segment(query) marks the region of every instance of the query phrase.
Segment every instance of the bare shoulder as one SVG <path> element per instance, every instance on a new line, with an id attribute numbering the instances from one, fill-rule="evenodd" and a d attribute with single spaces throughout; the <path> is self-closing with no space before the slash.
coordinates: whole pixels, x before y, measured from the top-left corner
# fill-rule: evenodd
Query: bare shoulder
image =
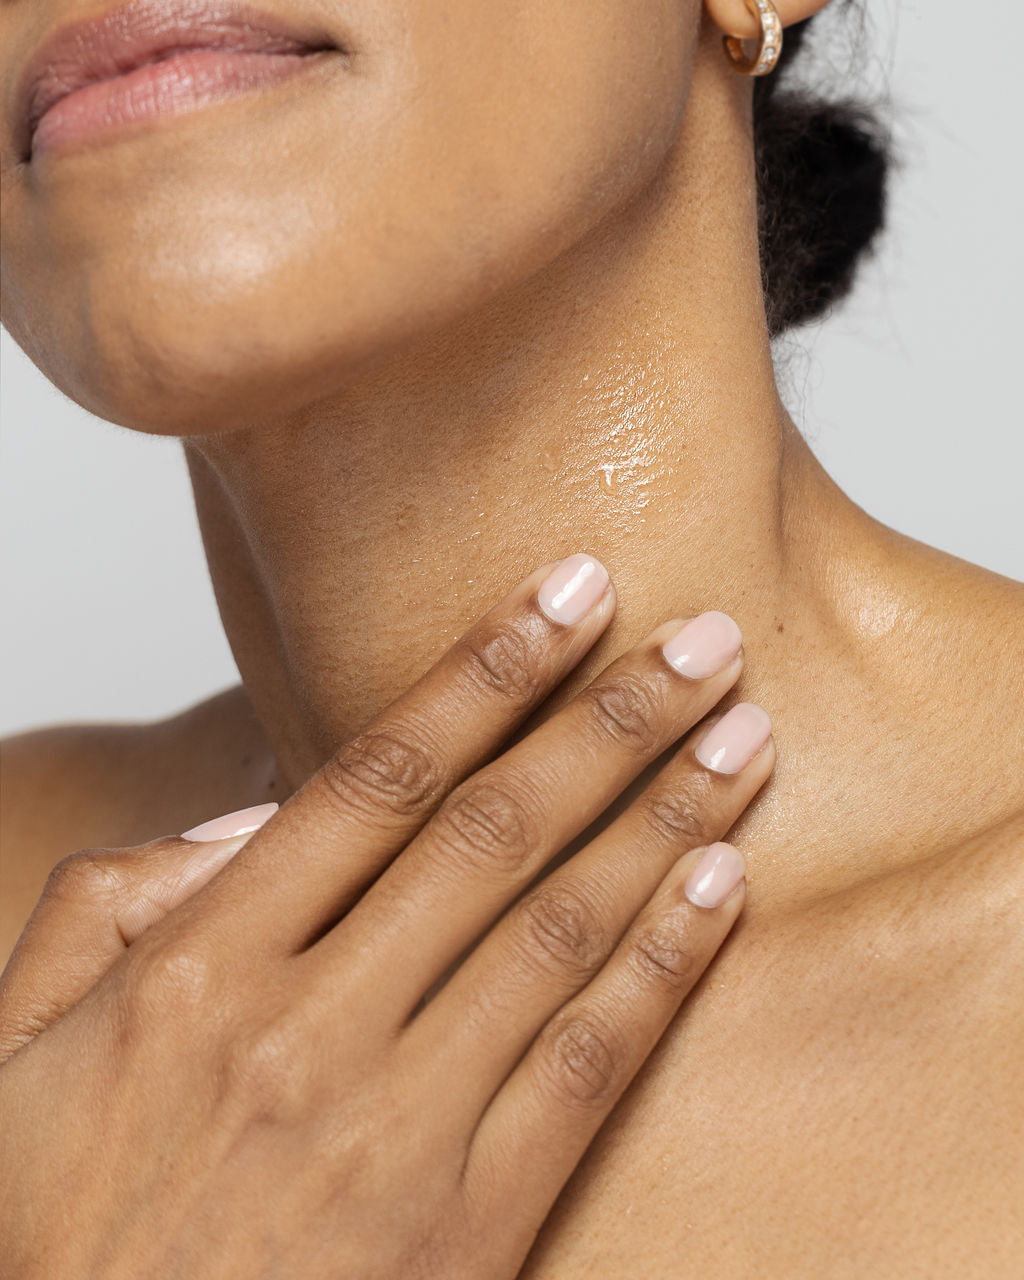
<path id="1" fill-rule="evenodd" d="M 1021 1016 L 1024 1011 L 1024 810 L 966 841 L 935 845 L 931 855 L 794 909 L 744 917 L 567 1184 L 521 1275 L 524 1280 L 678 1276 L 680 1260 L 706 1280 L 736 1280 L 756 1274 L 792 1279 L 867 1276 L 1002 1280 L 1019 1276 L 1024 1247 L 1024 1174 Z"/>
<path id="2" fill-rule="evenodd" d="M 270 798 L 272 755 L 242 687 L 237 685 L 161 721 L 74 723 L 29 730 L 0 739 L 0 955 L 6 957 L 37 900 L 50 870 L 61 858 L 78 849 L 126 847 L 181 830 L 225 811 Z"/>

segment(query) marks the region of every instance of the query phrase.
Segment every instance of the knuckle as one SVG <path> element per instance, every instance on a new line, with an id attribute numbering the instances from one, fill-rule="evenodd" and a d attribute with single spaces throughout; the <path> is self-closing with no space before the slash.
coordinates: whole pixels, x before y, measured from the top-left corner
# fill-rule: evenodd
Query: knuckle
<path id="1" fill-rule="evenodd" d="M 530 806 L 520 798 L 514 785 L 507 779 L 500 782 L 478 775 L 452 792 L 435 819 L 432 834 L 444 851 L 475 868 L 506 873 L 519 871 L 531 858 L 540 841 L 539 823 Z"/>
<path id="2" fill-rule="evenodd" d="M 147 934 L 133 945 L 128 954 L 128 964 L 125 971 L 125 1002 L 131 1021 L 149 1022 L 153 1020 L 181 1027 L 182 1021 L 194 1022 L 205 1017 L 218 1003 L 218 985 L 215 968 L 210 958 L 198 947 L 170 934 L 160 935 Z"/>
<path id="3" fill-rule="evenodd" d="M 580 695 L 588 704 L 593 726 L 603 739 L 640 754 L 648 754 L 658 742 L 659 699 L 652 685 L 637 675 L 623 674 L 612 680 L 607 680 L 591 686 Z"/>
<path id="4" fill-rule="evenodd" d="M 321 768 L 321 777 L 328 791 L 346 807 L 381 809 L 403 816 L 413 815 L 428 807 L 439 783 L 439 769 L 427 751 L 415 743 L 411 734 L 399 729 L 365 731 L 345 743 Z"/>
<path id="5" fill-rule="evenodd" d="M 643 808 L 648 822 L 659 837 L 697 847 L 706 841 L 708 833 L 708 815 L 709 808 L 706 783 L 697 783 L 691 779 L 682 787 L 673 789 L 663 788 L 651 796 Z"/>
<path id="6" fill-rule="evenodd" d="M 577 1014 L 558 1023 L 551 1035 L 547 1050 L 548 1065 L 554 1087 L 565 1102 L 597 1107 L 609 1102 L 619 1090 L 624 1057 L 622 1049 L 607 1028 L 590 1015 Z"/>
<path id="7" fill-rule="evenodd" d="M 65 901 L 99 900 L 116 894 L 123 886 L 123 876 L 118 872 L 115 860 L 109 850 L 91 848 L 79 850 L 61 859 L 50 872 L 44 890 L 44 895 L 50 898 Z"/>
<path id="8" fill-rule="evenodd" d="M 313 1090 L 313 1076 L 310 1057 L 305 1048 L 306 1038 L 293 1017 L 285 1016 L 271 1018 L 234 1032 L 225 1046 L 219 1074 L 220 1103 L 250 1122 L 255 1120 L 281 1122 L 297 1120 L 309 1112 Z"/>
<path id="9" fill-rule="evenodd" d="M 540 661 L 529 636 L 514 626 L 504 624 L 488 626 L 482 625 L 463 639 L 467 673 L 474 683 L 518 703 L 528 700 L 536 691 L 540 683 Z"/>
<path id="10" fill-rule="evenodd" d="M 666 925 L 652 927 L 638 933 L 632 944 L 632 952 L 636 965 L 646 980 L 666 985 L 676 991 L 690 989 L 703 967 L 700 958 L 678 933 Z"/>
<path id="11" fill-rule="evenodd" d="M 592 974 L 606 955 L 607 934 L 599 920 L 597 912 L 581 889 L 566 883 L 556 884 L 542 884 L 523 899 L 519 907 L 521 932 L 529 959 L 545 967 L 568 972 L 577 979 L 583 979 Z"/>

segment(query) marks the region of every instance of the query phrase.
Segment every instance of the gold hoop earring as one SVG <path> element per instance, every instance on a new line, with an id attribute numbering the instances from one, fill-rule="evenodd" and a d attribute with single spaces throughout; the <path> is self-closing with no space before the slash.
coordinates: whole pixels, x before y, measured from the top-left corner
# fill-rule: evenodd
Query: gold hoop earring
<path id="1" fill-rule="evenodd" d="M 758 49 L 754 55 L 749 57 L 744 52 L 742 40 L 735 36 L 725 36 L 723 42 L 727 53 L 734 67 L 738 72 L 754 76 L 763 76 L 774 70 L 781 52 L 783 40 L 782 24 L 772 0 L 745 0 L 746 7 L 759 22 L 761 27 Z"/>

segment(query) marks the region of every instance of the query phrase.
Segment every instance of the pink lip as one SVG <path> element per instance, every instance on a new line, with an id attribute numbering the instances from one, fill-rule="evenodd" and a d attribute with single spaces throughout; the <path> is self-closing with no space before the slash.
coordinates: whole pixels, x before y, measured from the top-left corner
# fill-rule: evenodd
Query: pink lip
<path id="1" fill-rule="evenodd" d="M 68 142 L 104 127 L 189 111 L 225 96 L 278 80 L 305 65 L 312 53 L 342 50 L 324 30 L 306 27 L 228 0 L 181 0 L 171 8 L 160 0 L 134 0 L 94 20 L 75 22 L 60 29 L 35 52 L 22 75 L 17 95 L 21 153 L 28 160 L 36 147 Z"/>
<path id="2" fill-rule="evenodd" d="M 206 49 L 183 53 L 156 64 L 148 65 L 116 78 L 95 83 L 60 98 L 41 116 L 32 138 L 33 155 L 59 144 L 64 146 L 109 127 L 183 114 L 238 92 L 264 86 L 291 75 L 308 64 L 310 55 L 243 53 Z"/>

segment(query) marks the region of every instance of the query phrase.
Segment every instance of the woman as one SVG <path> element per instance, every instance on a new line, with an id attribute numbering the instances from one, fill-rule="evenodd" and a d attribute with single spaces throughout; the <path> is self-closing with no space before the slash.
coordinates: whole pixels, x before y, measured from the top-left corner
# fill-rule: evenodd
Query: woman
<path id="1" fill-rule="evenodd" d="M 104 885 L 117 865 L 135 897 L 81 890 L 81 860 L 43 897 L 7 986 L 31 1014 L 7 1063 L 6 1168 L 25 1169 L 8 1234 L 78 1274 L 130 1274 L 133 1247 L 153 1274 L 336 1274 L 341 1246 L 323 1223 L 345 1219 L 348 1273 L 525 1276 L 1013 1275 L 1021 1254 L 1020 1007 L 1022 588 L 894 533 L 868 517 L 831 484 L 777 399 L 768 338 L 838 297 L 879 222 L 882 160 L 863 127 L 777 94 L 777 31 L 739 0 L 482 5 L 395 2 L 272 11 L 311 50 L 277 80 L 194 111 L 220 74 L 197 53 L 186 90 L 122 87 L 121 116 L 89 131 L 88 92 L 32 122 L 8 101 L 4 134 L 5 323 L 38 366 L 74 400 L 116 423 L 184 438 L 213 581 L 243 686 L 125 740 L 70 730 L 8 744 L 22 926 L 51 863 L 70 847 L 126 847 L 230 809 L 296 795 L 238 852 L 230 840 L 190 884 L 179 840 L 97 860 Z M 425 1139 L 464 1089 L 479 1114 L 496 1083 L 474 1061 L 409 1120 L 409 1089 L 352 1049 L 346 1123 L 292 1065 L 298 1029 L 269 953 L 313 954 L 352 918 L 346 964 L 332 971 L 350 1003 L 377 983 L 389 1013 L 449 967 L 538 866 L 527 858 L 500 895 L 443 880 L 432 905 L 401 846 L 441 794 L 425 794 L 366 846 L 341 884 L 317 832 L 363 830 L 321 769 L 375 717 L 400 714 L 431 733 L 426 769 L 453 742 L 441 790 L 481 765 L 559 679 L 516 743 L 567 824 L 557 832 L 587 860 L 560 900 L 561 996 L 569 1001 L 627 928 L 650 928 L 678 853 L 712 845 L 720 890 L 673 925 L 672 1001 L 687 993 L 739 911 L 738 862 L 716 842 L 725 833 L 750 856 L 750 902 L 722 952 L 534 1232 L 604 1111 L 530 1110 L 486 1196 L 453 1210 L 450 1151 L 433 1178 Z M 241 1205 L 231 1200 L 203 1138 L 218 1007 L 233 1010 L 256 989 L 268 1012 L 226 1074 L 246 1116 Z M 483 1025 L 507 1056 L 525 1053 L 503 1021 L 522 914 L 513 913 L 419 1017 L 498 989 L 489 1018 L 434 1017 L 443 1046 Z M 583 1075 L 606 1110 L 671 1013 L 662 995 L 605 998 L 621 1053 L 580 1048 Z M 487 623 L 512 701 L 460 704 L 458 636 L 518 582 Z M 703 616 L 713 661 L 697 662 L 679 683 L 657 654 L 687 620 Z M 10 65 L 27 65 L 55 18 L 11 10 L 2 17 Z M 347 1189 L 298 1177 L 368 1115 L 372 1144 L 347 1141 Z M 822 0 L 779 0 L 788 57 Z M 657 799 L 662 838 L 601 845 Z M 55 1189 L 86 1182 L 71 1229 L 54 1242 Z M 721 719 L 700 730 L 655 780 L 653 759 L 714 705 Z M 524 813 L 492 796 L 482 827 L 507 837 Z M 615 579 L 584 619 L 557 614 L 602 581 L 601 562 Z M 73 803 L 54 815 L 44 803 L 57 769 L 75 778 Z M 723 50 L 723 35 L 757 38 L 753 77 Z M 395 994 L 402 967 L 394 917 L 411 930 L 415 975 Z M 66 956 L 77 929 L 95 963 L 88 982 Z M 358 896 L 390 857 L 391 895 Z M 352 937 L 389 962 L 359 971 Z M 361 1180 L 369 1152 L 395 1166 Z M 587 710 L 614 729 L 599 749 Z M 83 1177 L 98 1144 L 106 1177 Z M 260 1123 L 278 1139 L 260 1164 Z M 727 743 L 710 739 L 736 706 Z M 69 968 L 79 986 L 54 1001 Z M 143 786 L 125 797 L 126 767 Z"/>

